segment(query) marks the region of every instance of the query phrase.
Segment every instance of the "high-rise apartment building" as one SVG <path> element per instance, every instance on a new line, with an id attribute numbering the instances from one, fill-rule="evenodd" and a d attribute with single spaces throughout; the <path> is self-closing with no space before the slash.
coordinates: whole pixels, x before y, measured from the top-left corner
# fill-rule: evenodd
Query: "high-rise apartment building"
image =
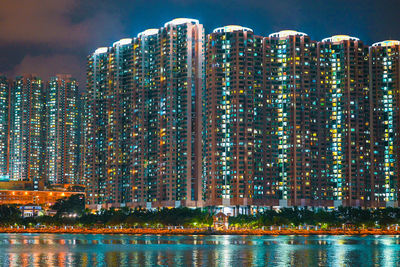
<path id="1" fill-rule="evenodd" d="M 10 81 L 4 76 L 0 76 L 0 179 L 9 179 L 9 137 L 10 139 L 9 132 L 9 125 L 10 127 L 9 121 L 10 103 L 9 99 L 10 95 Z"/>
<path id="2" fill-rule="evenodd" d="M 147 203 L 155 202 L 155 205 L 166 206 L 199 206 L 202 200 L 201 176 L 202 156 L 201 158 L 202 147 L 201 135 L 202 131 L 202 98 L 204 83 L 204 27 L 198 20 L 188 19 L 174 19 L 160 28 L 156 36 L 157 40 L 154 46 L 153 58 L 156 62 L 156 68 L 151 76 L 152 82 L 150 91 L 152 95 L 147 98 L 149 105 L 149 126 L 148 133 L 152 132 L 147 141 L 150 146 L 157 141 L 160 150 L 151 149 L 153 155 L 150 155 L 149 163 L 157 166 L 156 181 L 149 182 L 147 186 L 153 188 L 157 185 L 157 195 L 148 194 Z M 138 38 L 142 40 L 142 44 L 147 46 L 146 36 L 141 34 Z M 147 172 L 154 171 L 150 164 Z M 142 69 L 142 73 L 146 73 L 147 69 Z M 146 90 L 146 85 L 140 90 Z M 142 54 L 146 56 L 145 49 Z"/>
<path id="3" fill-rule="evenodd" d="M 31 181 L 34 183 L 34 189 L 36 189 L 40 180 L 43 178 L 44 164 L 44 160 L 43 156 L 44 150 L 43 121 L 44 109 L 43 104 L 44 90 L 43 81 L 38 77 L 26 75 L 17 77 L 14 83 L 10 96 L 11 107 L 10 112 L 10 141 L 10 180 Z"/>
<path id="4" fill-rule="evenodd" d="M 205 38 L 203 26 L 195 19 L 175 19 L 156 29 L 149 29 L 132 38 L 121 39 L 110 47 L 99 48 L 88 57 L 87 88 L 85 95 L 83 119 L 80 123 L 83 132 L 78 138 L 84 142 L 82 151 L 77 158 L 85 162 L 78 168 L 87 184 L 87 204 L 91 207 L 119 207 L 124 206 L 149 208 L 185 206 L 226 208 L 235 214 L 249 211 L 253 208 L 302 206 L 327 207 L 349 206 L 378 207 L 398 205 L 400 161 L 399 134 L 400 130 L 399 97 L 400 84 L 399 41 L 386 41 L 375 44 L 370 48 L 357 38 L 344 35 L 333 36 L 318 42 L 313 40 L 305 33 L 286 30 L 263 37 L 255 35 L 251 29 L 239 26 L 219 27 Z M 46 95 L 49 107 L 54 104 L 54 93 Z M 56 149 L 56 145 L 49 145 L 49 149 Z"/>
<path id="5" fill-rule="evenodd" d="M 146 207 L 169 206 L 196 206 L 201 199 L 201 155 L 201 151 L 202 93 L 204 81 L 204 30 L 197 20 L 187 19 L 176 19 L 165 24 L 163 28 L 147 30 L 133 39 L 123 39 L 109 48 L 101 48 L 89 57 L 88 69 L 87 120 L 87 143 L 85 174 L 88 182 L 88 203 L 109 206 L 129 205 Z"/>
<path id="6" fill-rule="evenodd" d="M 287 30 L 271 34 L 264 41 L 264 59 L 263 68 L 265 80 L 265 116 L 264 145 L 264 192 L 270 206 L 307 206 L 312 205 L 314 188 L 313 182 L 316 176 L 315 169 L 315 133 L 317 129 L 314 109 L 317 101 L 316 90 L 316 42 L 311 40 L 307 34 L 299 32 Z"/>
<path id="7" fill-rule="evenodd" d="M 86 93 L 84 92 L 80 92 L 79 94 L 78 92 L 77 104 L 78 114 L 77 123 L 78 127 L 77 136 L 78 140 L 77 167 L 78 168 L 77 175 L 79 178 L 79 184 L 84 185 L 86 185 L 86 181 L 84 179 L 85 175 L 85 164 L 84 164 L 86 149 L 86 136 L 85 134 L 87 126 L 86 127 L 85 113 L 87 109 L 86 108 Z"/>
<path id="8" fill-rule="evenodd" d="M 318 92 L 320 96 L 320 102 L 325 108 L 320 111 L 320 130 L 318 134 L 321 141 L 320 145 L 321 149 L 319 171 L 320 181 L 318 198 L 320 206 L 367 206 L 371 200 L 371 185 L 369 173 L 370 169 L 370 143 L 369 118 L 370 114 L 369 99 L 368 68 L 368 47 L 357 38 L 344 35 L 338 35 L 324 39 L 318 43 Z"/>
<path id="9" fill-rule="evenodd" d="M 262 128 L 264 124 L 262 120 L 263 108 L 263 75 L 262 71 L 263 51 L 262 47 L 263 38 L 254 34 L 252 29 L 234 25 L 216 28 L 206 39 L 206 90 L 204 96 L 204 153 L 205 161 L 204 172 L 205 198 L 207 206 L 229 206 L 239 208 L 257 203 L 261 204 L 264 197 L 262 189 L 264 185 L 263 175 Z"/>
<path id="10" fill-rule="evenodd" d="M 126 38 L 114 43 L 111 48 L 100 48 L 92 55 L 89 65 L 87 103 L 87 121 L 85 122 L 88 132 L 84 139 L 90 144 L 85 152 L 85 157 L 90 160 L 85 167 L 86 179 L 89 185 L 88 190 L 88 202 L 97 204 L 124 205 L 132 201 L 132 186 L 131 181 L 132 177 L 133 137 L 133 101 L 133 75 L 132 71 L 133 57 L 132 39 Z"/>
<path id="11" fill-rule="evenodd" d="M 46 95 L 46 115 L 45 119 L 46 123 L 46 178 L 48 183 L 53 184 L 79 184 L 78 169 L 79 140 L 78 139 L 78 112 L 77 101 L 78 85 L 75 79 L 72 79 L 70 75 L 57 75 L 56 77 L 52 77 L 48 83 Z"/>
<path id="12" fill-rule="evenodd" d="M 139 34 L 134 40 L 134 63 L 133 74 L 135 78 L 134 99 L 134 105 L 135 109 L 134 116 L 134 136 L 133 151 L 134 155 L 133 176 L 133 199 L 134 205 L 145 206 L 149 203 L 156 202 L 159 196 L 157 193 L 161 183 L 158 183 L 158 176 L 161 165 L 159 161 L 160 149 L 162 145 L 160 138 L 164 138 L 165 132 L 161 133 L 161 126 L 159 123 L 160 116 L 165 114 L 160 112 L 159 83 L 161 80 L 159 70 L 159 60 L 155 60 L 160 51 L 158 34 L 160 29 L 149 29 Z"/>
<path id="13" fill-rule="evenodd" d="M 371 114 L 370 119 L 371 143 L 371 171 L 370 169 L 372 183 L 371 187 L 372 195 L 372 202 L 371 206 L 379 207 L 392 206 L 398 206 L 399 202 L 400 157 L 400 41 L 389 40 L 373 44 L 369 50 L 370 101 Z"/>
<path id="14" fill-rule="evenodd" d="M 109 79 L 111 82 L 107 93 L 108 97 L 109 122 L 107 136 L 112 144 L 109 152 L 114 153 L 108 157 L 107 165 L 109 170 L 109 177 L 114 181 L 111 194 L 114 197 L 113 202 L 122 203 L 127 203 L 132 202 L 132 185 L 131 181 L 132 177 L 133 155 L 133 121 L 134 115 L 133 96 L 133 85 L 134 79 L 132 71 L 133 61 L 133 46 L 131 38 L 126 38 L 114 43 L 110 52 L 110 62 L 112 67 L 109 68 Z"/>
<path id="15" fill-rule="evenodd" d="M 86 141 L 84 162 L 85 166 L 84 173 L 84 178 L 87 184 L 86 193 L 86 199 L 88 204 L 95 204 L 100 205 L 108 202 L 109 193 L 108 186 L 114 181 L 107 181 L 107 174 L 108 171 L 106 167 L 107 153 L 107 141 L 106 134 L 108 122 L 107 99 L 106 95 L 108 86 L 107 76 L 108 66 L 108 47 L 103 47 L 97 49 L 88 59 L 87 84 L 87 95 L 85 115 L 86 127 L 84 131 Z"/>

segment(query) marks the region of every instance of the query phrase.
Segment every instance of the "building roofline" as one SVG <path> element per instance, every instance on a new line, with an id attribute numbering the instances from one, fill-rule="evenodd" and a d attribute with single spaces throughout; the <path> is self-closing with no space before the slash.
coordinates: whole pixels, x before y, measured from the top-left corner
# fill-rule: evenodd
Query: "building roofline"
<path id="1" fill-rule="evenodd" d="M 122 38 L 124 39 L 120 39 L 120 40 L 113 43 L 113 47 L 118 46 L 120 46 L 130 44 L 132 43 L 132 38 Z"/>
<path id="2" fill-rule="evenodd" d="M 152 28 L 139 33 L 137 36 L 138 38 L 150 36 L 158 34 L 159 30 L 160 29 Z"/>
<path id="3" fill-rule="evenodd" d="M 226 25 L 228 26 L 219 27 L 214 29 L 213 32 L 214 33 L 222 33 L 231 32 L 240 31 L 253 32 L 253 30 L 251 28 L 245 27 L 238 25 Z"/>
<path id="4" fill-rule="evenodd" d="M 377 42 L 373 44 L 372 43 L 372 47 L 379 47 L 377 46 L 386 47 L 391 46 L 400 45 L 400 41 L 396 40 L 384 40 L 386 41 Z"/>
<path id="5" fill-rule="evenodd" d="M 330 37 L 322 39 L 321 43 L 322 42 L 338 42 L 350 40 L 353 41 L 359 41 L 360 39 L 356 37 L 354 37 L 347 35 L 335 35 Z"/>
<path id="6" fill-rule="evenodd" d="M 275 37 L 282 38 L 290 36 L 307 36 L 309 35 L 303 32 L 300 32 L 292 30 L 281 30 L 283 31 L 276 32 L 269 35 L 269 37 Z"/>
<path id="7" fill-rule="evenodd" d="M 174 25 L 174 26 L 178 25 L 187 24 L 199 24 L 199 20 L 195 19 L 187 18 L 176 18 L 164 24 L 164 27 L 166 27 L 170 25 Z"/>
<path id="8" fill-rule="evenodd" d="M 96 49 L 94 53 L 95 54 L 102 54 L 108 52 L 108 47 L 100 47 Z"/>

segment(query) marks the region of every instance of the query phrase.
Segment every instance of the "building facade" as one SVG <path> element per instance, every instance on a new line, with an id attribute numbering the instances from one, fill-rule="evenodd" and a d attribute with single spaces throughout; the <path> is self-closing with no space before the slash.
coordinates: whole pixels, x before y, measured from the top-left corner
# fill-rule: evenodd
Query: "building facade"
<path id="1" fill-rule="evenodd" d="M 106 167 L 107 147 L 106 131 L 107 123 L 106 95 L 107 89 L 107 74 L 108 52 L 108 48 L 99 48 L 88 58 L 87 77 L 87 91 L 85 117 L 87 127 L 84 129 L 86 142 L 84 163 L 85 167 L 84 172 L 84 178 L 87 184 L 86 194 L 87 196 L 86 200 L 88 204 L 93 203 L 100 204 L 107 203 L 108 193 L 107 171 Z"/>
<path id="2" fill-rule="evenodd" d="M 217 206 L 236 207 L 235 213 L 240 207 L 251 205 L 263 200 L 262 190 L 263 186 L 262 142 L 263 124 L 262 118 L 263 110 L 263 76 L 262 69 L 263 51 L 262 47 L 263 38 L 254 34 L 252 29 L 239 26 L 231 25 L 216 29 L 206 37 L 206 90 L 204 96 L 204 159 L 205 157 L 203 180 L 205 191 L 204 196 L 207 206 Z"/>
<path id="3" fill-rule="evenodd" d="M 5 179 L 9 179 L 9 138 L 10 138 L 9 134 L 10 120 L 9 116 L 10 110 L 10 81 L 4 76 L 0 76 L 0 180 Z"/>
<path id="4" fill-rule="evenodd" d="M 78 111 L 75 103 L 77 86 L 76 81 L 66 76 L 52 78 L 48 84 L 34 75 L 17 76 L 14 80 L 7 80 L 3 75 L 0 79 L 0 104 L 2 108 L 0 114 L 0 126 L 1 130 L 0 141 L 0 150 L 1 156 L 0 163 L 1 171 L 0 180 L 7 181 L 24 181 L 33 184 L 33 190 L 38 190 L 40 182 L 47 185 L 57 183 L 64 184 L 68 183 L 75 184 L 79 179 L 75 170 L 80 163 L 77 156 L 80 152 L 77 147 L 78 126 L 76 122 Z"/>
<path id="5" fill-rule="evenodd" d="M 322 205 L 336 206 L 368 206 L 371 200 L 371 183 L 369 174 L 370 166 L 369 158 L 370 154 L 370 143 L 369 118 L 370 114 L 368 74 L 368 47 L 357 38 L 343 35 L 327 38 L 318 43 L 318 90 L 324 102 L 325 109 L 321 111 L 323 119 L 319 122 L 324 131 L 320 132 L 321 144 L 321 153 L 320 178 L 328 182 L 322 182 L 321 187 L 325 188 L 324 193 L 319 196 Z"/>
<path id="6" fill-rule="evenodd" d="M 143 171 L 149 175 L 147 183 L 148 191 L 145 201 L 147 206 L 167 206 L 174 207 L 182 205 L 196 207 L 202 200 L 201 176 L 202 128 L 202 98 L 204 83 L 204 30 L 199 21 L 191 19 L 175 19 L 167 23 L 156 32 L 155 30 L 146 31 L 138 35 L 141 50 L 140 54 L 142 65 L 137 69 L 143 79 L 137 85 L 139 95 L 147 92 L 145 110 L 145 116 L 147 116 L 147 132 L 144 149 L 148 145 L 148 156 L 144 158 L 149 163 Z"/>
<path id="7" fill-rule="evenodd" d="M 112 206 L 126 205 L 146 207 L 169 206 L 173 207 L 182 205 L 195 206 L 201 199 L 201 157 L 196 156 L 202 151 L 201 141 L 202 103 L 202 93 L 204 81 L 204 30 L 197 20 L 185 19 L 175 19 L 159 29 L 151 29 L 139 34 L 137 38 L 121 40 L 109 48 L 102 48 L 89 57 L 88 86 L 88 131 L 87 136 L 89 146 L 85 156 L 88 162 L 85 171 L 89 184 L 88 203 Z"/>
<path id="8" fill-rule="evenodd" d="M 87 86 L 84 105 L 83 133 L 79 138 L 85 142 L 80 156 L 84 162 L 79 169 L 87 183 L 87 204 L 91 207 L 133 207 L 152 208 L 180 206 L 230 208 L 233 213 L 247 212 L 253 207 L 336 207 L 341 206 L 380 207 L 397 205 L 399 190 L 399 99 L 399 44 L 395 41 L 385 41 L 369 47 L 357 38 L 344 35 L 333 36 L 318 42 L 313 40 L 305 33 L 285 30 L 263 37 L 255 35 L 251 29 L 239 26 L 219 27 L 205 38 L 203 26 L 195 19 L 175 19 L 156 29 L 149 29 L 132 38 L 121 39 L 110 47 L 99 48 L 88 57 Z"/>
<path id="9" fill-rule="evenodd" d="M 74 188 L 69 185 L 65 185 L 64 187 L 56 188 L 45 188 L 43 182 L 39 182 L 35 190 L 31 181 L 7 181 L 9 182 L 0 181 L 0 205 L 42 205 L 49 209 L 57 200 L 69 197 L 73 195 L 80 195 L 84 196 L 83 188 Z"/>
<path id="10" fill-rule="evenodd" d="M 78 156 L 79 152 L 78 125 L 78 112 L 77 101 L 78 85 L 75 79 L 72 79 L 70 75 L 57 75 L 56 77 L 52 77 L 49 82 L 47 87 L 45 104 L 46 110 L 45 124 L 46 126 L 46 167 L 47 171 L 46 178 L 47 182 L 51 184 L 76 184 L 80 183 L 78 175 Z"/>
<path id="11" fill-rule="evenodd" d="M 389 40 L 373 44 L 369 49 L 370 101 L 371 113 L 370 120 L 371 142 L 371 178 L 372 182 L 371 186 L 373 206 L 377 207 L 398 206 L 399 202 L 400 157 L 400 41 Z"/>
<path id="12" fill-rule="evenodd" d="M 13 85 L 13 89 L 10 96 L 10 105 L 11 109 L 10 114 L 10 153 L 9 157 L 10 163 L 9 167 L 10 179 L 16 181 L 33 181 L 35 190 L 40 180 L 44 177 L 44 138 L 43 131 L 44 127 L 43 123 L 44 113 L 44 85 L 42 80 L 36 76 L 23 76 L 17 77 Z"/>
<path id="13" fill-rule="evenodd" d="M 316 42 L 311 40 L 307 34 L 289 30 L 270 34 L 264 41 L 264 58 L 265 94 L 264 169 L 265 184 L 264 191 L 268 200 L 266 204 L 273 206 L 308 206 L 313 205 L 313 180 L 316 175 L 315 170 L 315 151 L 316 143 L 313 139 L 316 131 L 315 114 L 314 110 L 316 103 Z"/>

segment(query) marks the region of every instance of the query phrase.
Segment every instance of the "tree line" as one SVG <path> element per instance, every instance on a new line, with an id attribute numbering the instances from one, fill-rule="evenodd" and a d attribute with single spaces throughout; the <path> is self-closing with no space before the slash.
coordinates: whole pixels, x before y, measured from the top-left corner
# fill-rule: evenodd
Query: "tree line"
<path id="1" fill-rule="evenodd" d="M 117 226 L 128 227 L 165 227 L 172 226 L 195 227 L 211 227 L 213 223 L 213 217 L 216 213 L 211 210 L 204 209 L 174 208 L 170 209 L 166 208 L 157 210 L 133 209 L 128 208 L 101 210 L 94 214 L 85 208 L 84 198 L 78 194 L 59 200 L 50 208 L 56 211 L 55 216 L 42 216 L 23 218 L 18 207 L 14 205 L 0 205 L 0 226 L 21 225 L 30 226 L 34 225 L 59 226 L 71 225 L 91 227 Z M 317 226 L 328 229 L 344 226 L 354 228 L 379 228 L 391 225 L 400 224 L 400 208 L 366 209 L 347 207 L 340 207 L 336 210 L 318 209 L 314 210 L 302 209 L 296 208 L 285 208 L 278 210 L 268 210 L 252 215 L 241 215 L 229 217 L 229 227 L 258 229 L 263 227 L 276 226 L 295 227 L 307 225 Z"/>

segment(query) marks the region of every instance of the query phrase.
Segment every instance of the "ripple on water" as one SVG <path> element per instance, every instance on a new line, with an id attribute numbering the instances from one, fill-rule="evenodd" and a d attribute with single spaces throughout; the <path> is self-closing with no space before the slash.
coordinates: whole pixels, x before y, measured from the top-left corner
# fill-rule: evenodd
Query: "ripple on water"
<path id="1" fill-rule="evenodd" d="M 400 260 L 400 236 L 246 236 L 171 236 L 149 235 L 134 236 L 130 235 L 31 234 L 0 234 L 0 266 L 266 266 L 395 266 Z"/>

